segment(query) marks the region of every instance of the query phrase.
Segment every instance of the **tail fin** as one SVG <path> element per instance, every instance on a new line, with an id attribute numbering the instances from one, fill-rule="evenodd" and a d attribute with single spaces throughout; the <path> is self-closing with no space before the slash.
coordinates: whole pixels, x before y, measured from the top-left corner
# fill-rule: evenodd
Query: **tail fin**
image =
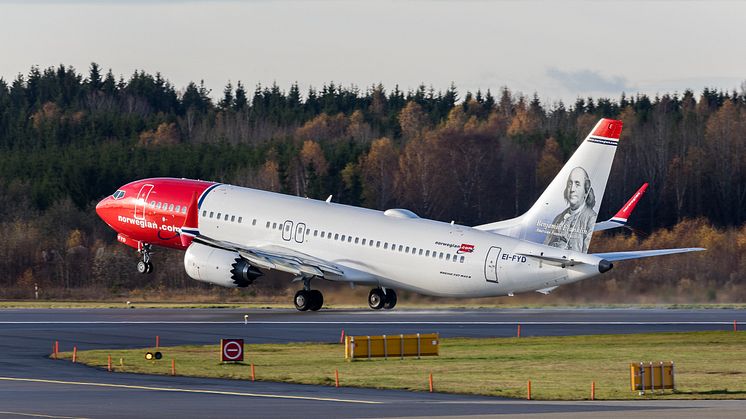
<path id="1" fill-rule="evenodd" d="M 622 121 L 607 119 L 601 119 L 529 211 L 515 219 L 475 227 L 475 228 L 513 237 L 532 242 L 587 253 L 599 209 L 605 190 L 611 167 L 622 128 Z"/>

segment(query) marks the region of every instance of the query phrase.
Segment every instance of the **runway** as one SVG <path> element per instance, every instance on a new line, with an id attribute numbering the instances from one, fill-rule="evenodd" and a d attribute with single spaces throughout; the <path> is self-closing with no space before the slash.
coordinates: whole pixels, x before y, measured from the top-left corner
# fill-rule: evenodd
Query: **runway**
<path id="1" fill-rule="evenodd" d="M 386 334 L 439 332 L 443 337 L 515 336 L 517 324 L 521 324 L 523 336 L 716 330 L 732 330 L 734 320 L 746 326 L 746 310 L 586 309 L 564 310 L 553 309 L 401 310 L 378 312 L 363 310 L 326 310 L 315 313 L 299 313 L 293 310 L 173 309 L 86 309 L 42 310 L 0 310 L 0 416 L 46 415 L 50 417 L 238 417 L 418 417 L 523 414 L 610 417 L 639 413 L 648 417 L 685 416 L 741 417 L 746 401 L 543 402 L 445 394 L 346 388 L 181 377 L 114 374 L 84 366 L 48 359 L 54 341 L 59 340 L 61 350 L 70 350 L 74 344 L 80 349 L 152 347 L 158 334 L 162 346 L 193 344 L 217 344 L 220 338 L 239 337 L 250 343 L 312 341 L 337 342 L 343 328 L 347 334 Z"/>

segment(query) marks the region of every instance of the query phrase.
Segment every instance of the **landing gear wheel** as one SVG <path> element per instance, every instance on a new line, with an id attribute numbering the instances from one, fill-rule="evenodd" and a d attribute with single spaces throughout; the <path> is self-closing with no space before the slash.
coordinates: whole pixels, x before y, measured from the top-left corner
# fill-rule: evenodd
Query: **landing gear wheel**
<path id="1" fill-rule="evenodd" d="M 309 310 L 314 311 L 318 311 L 323 305 L 323 294 L 318 290 L 310 290 L 312 291 L 308 291 L 308 293 L 311 299 L 311 304 L 309 308 Z"/>
<path id="2" fill-rule="evenodd" d="M 297 310 L 302 311 L 307 311 L 311 307 L 312 299 L 308 291 L 304 290 L 299 290 L 294 297 L 294 304 Z"/>
<path id="3" fill-rule="evenodd" d="M 386 300 L 384 304 L 384 309 L 385 309 L 389 310 L 394 308 L 397 302 L 397 296 L 396 292 L 392 289 L 388 289 L 385 295 L 386 299 Z"/>
<path id="4" fill-rule="evenodd" d="M 148 272 L 148 265 L 147 263 L 143 261 L 139 261 L 137 264 L 137 269 L 138 273 L 143 274 L 149 273 Z"/>
<path id="5" fill-rule="evenodd" d="M 137 271 L 141 274 L 148 274 L 152 273 L 153 269 L 153 265 L 152 265 L 150 252 L 151 246 L 150 244 L 144 243 L 138 251 L 142 256 L 142 260 L 137 263 Z"/>
<path id="6" fill-rule="evenodd" d="M 368 298 L 368 303 L 371 308 L 375 310 L 379 310 L 379 309 L 383 308 L 386 300 L 384 292 L 381 288 L 375 288 L 370 291 Z"/>

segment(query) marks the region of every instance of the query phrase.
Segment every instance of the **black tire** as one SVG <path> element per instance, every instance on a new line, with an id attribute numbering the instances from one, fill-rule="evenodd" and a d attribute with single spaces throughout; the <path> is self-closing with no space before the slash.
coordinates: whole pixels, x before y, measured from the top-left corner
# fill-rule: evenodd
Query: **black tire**
<path id="1" fill-rule="evenodd" d="M 297 310 L 302 311 L 308 311 L 311 305 L 312 299 L 308 292 L 304 290 L 299 290 L 294 297 L 294 304 Z"/>
<path id="2" fill-rule="evenodd" d="M 312 290 L 308 292 L 311 298 L 311 304 L 309 308 L 309 310 L 313 311 L 317 311 L 322 308 L 324 300 L 323 295 L 319 290 Z"/>
<path id="3" fill-rule="evenodd" d="M 370 291 L 368 298 L 368 303 L 370 307 L 375 310 L 379 310 L 384 307 L 386 299 L 382 289 L 380 288 L 375 288 Z"/>
<path id="4" fill-rule="evenodd" d="M 151 274 L 153 271 L 153 266 L 152 262 L 148 262 L 146 263 L 147 267 L 146 274 Z"/>
<path id="5" fill-rule="evenodd" d="M 396 292 L 392 289 L 388 289 L 385 295 L 386 295 L 386 300 L 383 308 L 388 310 L 392 309 L 396 306 L 397 300 L 397 296 Z"/>
<path id="6" fill-rule="evenodd" d="M 148 268 L 146 263 L 143 261 L 139 261 L 137 264 L 137 269 L 138 273 L 142 274 L 146 274 L 148 272 Z"/>

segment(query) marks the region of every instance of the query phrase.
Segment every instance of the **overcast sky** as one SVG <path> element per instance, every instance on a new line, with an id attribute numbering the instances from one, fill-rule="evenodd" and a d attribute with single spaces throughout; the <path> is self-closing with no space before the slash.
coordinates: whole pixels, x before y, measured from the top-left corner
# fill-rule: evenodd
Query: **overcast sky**
<path id="1" fill-rule="evenodd" d="M 347 86 L 353 84 L 364 88 L 380 81 L 390 91 L 397 83 L 404 91 L 423 83 L 443 91 L 454 81 L 460 92 L 492 89 L 493 93 L 503 86 L 531 95 L 536 92 L 546 101 L 572 101 L 579 96 L 618 98 L 622 92 L 655 94 L 707 87 L 738 89 L 746 78 L 746 1 L 457 1 L 439 0 L 279 1 L 89 0 L 0 0 L 0 77 L 10 80 L 34 66 L 47 67 L 65 63 L 87 74 L 91 61 L 126 78 L 136 69 L 161 73 L 180 90 L 190 81 L 203 79 L 217 97 L 227 82 L 242 81 L 251 91 L 258 82 L 264 85 L 276 82 L 284 91 L 296 80 L 303 90 L 332 81 Z"/>

